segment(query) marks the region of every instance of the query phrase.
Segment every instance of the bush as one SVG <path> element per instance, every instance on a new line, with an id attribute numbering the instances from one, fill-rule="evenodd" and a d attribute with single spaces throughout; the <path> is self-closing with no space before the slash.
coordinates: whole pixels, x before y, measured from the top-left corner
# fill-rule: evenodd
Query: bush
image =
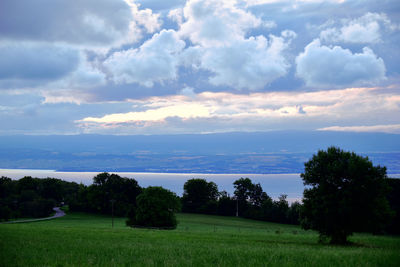
<path id="1" fill-rule="evenodd" d="M 180 202 L 175 193 L 161 187 L 147 187 L 136 199 L 136 208 L 131 210 L 129 213 L 129 217 L 127 221 L 127 225 L 132 226 L 138 226 L 166 228 L 176 228 L 177 223 L 175 215 L 175 212 L 180 209 Z"/>

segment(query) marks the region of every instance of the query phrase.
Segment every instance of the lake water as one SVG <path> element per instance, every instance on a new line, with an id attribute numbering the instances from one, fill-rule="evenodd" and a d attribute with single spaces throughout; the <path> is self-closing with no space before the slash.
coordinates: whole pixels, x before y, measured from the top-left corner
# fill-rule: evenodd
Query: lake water
<path id="1" fill-rule="evenodd" d="M 141 187 L 154 186 L 161 186 L 170 190 L 181 196 L 183 192 L 183 185 L 188 179 L 195 178 L 201 178 L 215 182 L 218 186 L 219 191 L 225 190 L 232 195 L 234 190 L 233 182 L 242 177 L 247 177 L 251 179 L 253 183 L 260 183 L 263 189 L 268 195 L 274 199 L 278 198 L 280 194 L 286 194 L 289 202 L 301 199 L 304 188 L 302 181 L 299 174 L 220 174 L 180 173 L 148 173 L 126 172 L 114 172 L 122 177 L 135 178 Z M 78 183 L 82 183 L 86 185 L 90 185 L 94 176 L 99 172 L 61 172 L 50 170 L 5 169 L 0 169 L 0 176 L 5 176 L 14 179 L 19 179 L 25 176 L 30 176 L 40 178 L 44 178 L 48 177 L 57 178 L 67 181 L 73 181 Z"/>
<path id="2" fill-rule="evenodd" d="M 275 200 L 282 194 L 286 194 L 288 202 L 293 202 L 302 198 L 304 187 L 300 174 L 212 174 L 190 173 L 150 173 L 128 172 L 114 172 L 122 177 L 135 178 L 141 187 L 154 186 L 161 186 L 170 190 L 181 196 L 183 192 L 183 185 L 188 179 L 195 178 L 201 178 L 215 182 L 218 186 L 219 191 L 225 190 L 232 195 L 234 191 L 233 182 L 242 177 L 247 177 L 251 179 L 253 183 L 260 183 L 264 191 Z M 0 176 L 5 176 L 14 179 L 19 179 L 25 176 L 30 176 L 40 178 L 47 178 L 45 177 L 58 178 L 67 181 L 72 181 L 88 185 L 92 184 L 92 180 L 99 172 L 61 172 L 50 170 L 11 169 L 0 169 Z M 389 174 L 388 177 L 400 178 L 400 174 Z"/>

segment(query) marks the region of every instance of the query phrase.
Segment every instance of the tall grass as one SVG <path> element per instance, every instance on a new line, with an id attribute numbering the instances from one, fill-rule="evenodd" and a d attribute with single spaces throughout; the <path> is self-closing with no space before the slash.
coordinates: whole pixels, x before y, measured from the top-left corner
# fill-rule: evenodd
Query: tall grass
<path id="1" fill-rule="evenodd" d="M 318 236 L 315 232 L 303 231 L 299 227 L 248 220 L 239 218 L 188 214 L 178 214 L 179 223 L 177 230 L 162 230 L 134 229 L 126 227 L 124 218 L 115 218 L 114 228 L 111 228 L 111 217 L 75 213 L 71 213 L 64 217 L 50 221 L 10 225 L 0 225 L 0 266 L 170 266 L 400 266 L 400 237 L 376 236 L 358 233 L 349 239 L 355 243 L 351 246 L 335 246 L 318 244 Z"/>

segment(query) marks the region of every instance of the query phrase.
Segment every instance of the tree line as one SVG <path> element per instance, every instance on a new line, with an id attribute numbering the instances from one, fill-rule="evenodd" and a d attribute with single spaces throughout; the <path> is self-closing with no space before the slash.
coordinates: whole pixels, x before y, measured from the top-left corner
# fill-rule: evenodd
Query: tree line
<path id="1" fill-rule="evenodd" d="M 29 176 L 16 180 L 5 177 L 0 177 L 0 220 L 5 220 L 28 217 L 45 217 L 50 215 L 54 206 L 68 204 L 71 211 L 76 211 L 111 215 L 114 200 L 114 215 L 128 218 L 128 224 L 145 224 L 146 218 L 142 215 L 146 210 L 151 211 L 155 214 L 162 214 L 157 210 L 161 205 L 142 204 L 140 210 L 141 218 L 133 219 L 138 213 L 137 197 L 147 189 L 142 188 L 135 179 L 121 177 L 117 174 L 101 173 L 93 177 L 93 183 L 88 186 L 53 178 L 33 178 Z M 170 191 L 163 196 L 163 192 L 168 190 L 158 187 L 151 187 L 145 195 L 159 199 L 159 203 L 166 203 L 163 199 L 169 194 L 172 201 L 173 210 L 182 212 L 228 216 L 237 216 L 251 219 L 290 224 L 299 224 L 303 205 L 299 202 L 288 203 L 286 195 L 282 195 L 275 201 L 264 192 L 260 184 L 255 184 L 248 178 L 240 178 L 233 183 L 235 189 L 232 196 L 225 191 L 218 191 L 218 187 L 214 182 L 199 178 L 193 178 L 185 181 L 183 197 L 179 197 Z M 400 179 L 387 178 L 387 182 L 390 189 L 386 195 L 391 208 L 396 212 L 391 224 L 386 226 L 385 233 L 400 234 Z M 158 221 L 172 220 L 168 225 L 175 225 L 174 219 L 164 219 L 158 219 Z M 144 196 L 138 200 L 145 203 Z M 151 225 L 158 225 L 154 221 Z"/>
<path id="2" fill-rule="evenodd" d="M 278 200 L 274 200 L 264 192 L 260 184 L 255 184 L 248 178 L 241 178 L 233 182 L 235 190 L 231 197 L 226 191 L 219 192 L 217 185 L 213 182 L 208 182 L 204 179 L 194 178 L 187 181 L 184 185 L 184 192 L 182 198 L 182 212 L 208 214 L 227 216 L 238 216 L 246 218 L 282 223 L 299 224 L 299 215 L 301 203 L 295 202 L 290 205 L 287 200 L 287 195 L 281 195 Z"/>
<path id="3" fill-rule="evenodd" d="M 178 211 L 190 213 L 210 214 L 226 216 L 235 216 L 278 223 L 301 224 L 304 229 L 314 229 L 320 233 L 321 239 L 329 238 L 332 243 L 345 243 L 351 233 L 364 231 L 378 233 L 400 234 L 400 179 L 391 179 L 386 177 L 386 168 L 372 165 L 368 158 L 359 156 L 354 153 L 342 151 L 338 148 L 332 147 L 325 151 L 320 151 L 305 163 L 305 169 L 301 176 L 306 186 L 303 197 L 303 203 L 295 202 L 289 205 L 286 194 L 274 201 L 263 189 L 259 183 L 255 184 L 248 178 L 241 178 L 233 182 L 234 192 L 232 196 L 225 191 L 220 191 L 214 182 L 199 178 L 193 178 L 185 181 L 183 194 L 180 198 L 174 193 L 161 187 L 142 188 L 135 179 L 121 177 L 117 174 L 101 173 L 95 176 L 92 184 L 88 186 L 52 178 L 43 179 L 28 177 L 16 180 L 5 177 L 0 177 L 0 220 L 5 220 L 23 217 L 45 217 L 51 213 L 54 206 L 68 204 L 71 211 L 77 211 L 104 214 L 111 214 L 128 217 L 127 225 L 134 226 L 161 227 L 174 228 L 177 222 L 174 213 Z"/>
<path id="4" fill-rule="evenodd" d="M 112 209 L 112 201 L 114 201 L 114 216 L 131 217 L 136 207 L 137 197 L 144 191 L 135 179 L 121 177 L 117 174 L 101 173 L 93 178 L 93 184 L 88 186 L 53 178 L 33 178 L 29 176 L 16 180 L 5 177 L 0 177 L 0 220 L 4 220 L 27 217 L 45 217 L 51 214 L 53 207 L 63 204 L 68 204 L 71 211 L 78 211 L 111 215 Z M 296 201 L 289 205 L 285 194 L 274 200 L 265 193 L 260 184 L 255 184 L 248 178 L 240 178 L 234 182 L 235 193 L 231 196 L 225 191 L 218 191 L 218 187 L 214 182 L 199 178 L 194 178 L 185 182 L 183 197 L 176 197 L 180 203 L 175 205 L 181 212 L 230 216 L 238 216 L 246 218 L 280 223 L 299 224 L 302 204 Z M 391 224 L 386 227 L 386 232 L 400 234 L 400 215 L 400 179 L 393 179 L 387 178 L 390 189 L 387 195 L 390 206 L 396 213 Z"/>
<path id="5" fill-rule="evenodd" d="M 67 182 L 59 179 L 51 178 L 46 178 L 44 179 L 27 176 L 18 180 L 13 180 L 7 177 L 0 177 L 0 221 L 5 220 L 31 217 L 36 218 L 49 216 L 53 211 L 53 207 L 61 205 L 63 203 L 71 203 L 78 195 L 79 184 L 72 182 Z"/>
<path id="6" fill-rule="evenodd" d="M 137 207 L 138 196 L 145 191 L 135 179 L 121 177 L 117 174 L 101 173 L 93 177 L 93 183 L 88 186 L 53 178 L 33 178 L 29 176 L 16 180 L 5 177 L 0 177 L 0 220 L 7 220 L 12 218 L 31 217 L 44 217 L 50 215 L 53 207 L 68 203 L 70 211 L 76 211 L 111 215 L 111 211 L 117 216 L 125 216 L 132 215 Z M 296 202 L 291 205 L 287 202 L 285 195 L 274 201 L 263 191 L 260 184 L 255 184 L 248 178 L 240 178 L 234 182 L 235 191 L 232 197 L 225 191 L 219 192 L 216 184 L 199 178 L 194 178 L 187 181 L 184 185 L 184 192 L 182 198 L 175 196 L 180 203 L 173 209 L 188 213 L 197 213 L 230 216 L 238 216 L 247 218 L 277 222 L 299 224 L 298 220 L 300 203 Z"/>

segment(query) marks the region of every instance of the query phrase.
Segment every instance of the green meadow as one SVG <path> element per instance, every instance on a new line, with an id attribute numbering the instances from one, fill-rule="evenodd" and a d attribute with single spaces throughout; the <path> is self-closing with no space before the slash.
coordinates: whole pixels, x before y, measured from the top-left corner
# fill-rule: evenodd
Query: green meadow
<path id="1" fill-rule="evenodd" d="M 0 225 L 0 266 L 400 266 L 400 237 L 384 236 L 375 236 L 367 234 L 356 234 L 351 237 L 352 245 L 344 246 L 334 246 L 318 243 L 318 233 L 310 231 L 305 231 L 297 226 L 277 224 L 239 218 L 188 214 L 178 214 L 178 229 L 172 230 L 138 229 L 125 227 L 125 218 L 115 218 L 114 228 L 111 228 L 111 217 L 69 212 L 65 217 L 41 222 Z"/>

